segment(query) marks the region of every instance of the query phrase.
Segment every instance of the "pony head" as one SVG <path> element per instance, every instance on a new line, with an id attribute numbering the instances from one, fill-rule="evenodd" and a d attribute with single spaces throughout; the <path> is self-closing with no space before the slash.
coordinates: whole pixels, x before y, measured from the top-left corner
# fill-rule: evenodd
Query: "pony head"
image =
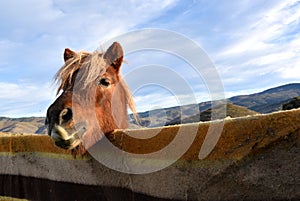
<path id="1" fill-rule="evenodd" d="M 55 79 L 59 84 L 57 94 L 61 93 L 55 101 L 50 106 L 47 111 L 46 124 L 48 127 L 48 133 L 52 138 L 57 146 L 66 149 L 70 149 L 74 151 L 84 152 L 103 137 L 106 134 L 112 132 L 115 128 L 128 128 L 127 117 L 127 105 L 135 114 L 135 109 L 132 96 L 126 84 L 119 74 L 123 59 L 123 51 L 120 43 L 114 42 L 105 53 L 97 51 L 90 53 L 85 51 L 77 52 L 71 50 L 67 48 L 64 52 L 64 64 L 60 70 L 56 74 Z"/>

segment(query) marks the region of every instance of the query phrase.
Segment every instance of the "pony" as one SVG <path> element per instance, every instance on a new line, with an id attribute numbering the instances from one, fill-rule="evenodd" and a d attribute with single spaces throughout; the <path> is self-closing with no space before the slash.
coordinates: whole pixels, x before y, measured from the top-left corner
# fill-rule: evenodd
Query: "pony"
<path id="1" fill-rule="evenodd" d="M 48 108 L 45 123 L 48 129 L 48 133 L 54 141 L 57 146 L 71 151 L 73 156 L 86 154 L 88 149 L 103 138 L 102 137 L 116 129 L 124 129 L 128 127 L 128 120 L 127 108 L 128 106 L 135 115 L 135 107 L 132 94 L 120 74 L 120 70 L 123 60 L 123 50 L 119 42 L 115 42 L 104 52 L 97 50 L 92 53 L 84 51 L 76 52 L 66 47 L 64 53 L 64 64 L 56 74 L 54 79 L 58 83 L 57 98 Z"/>

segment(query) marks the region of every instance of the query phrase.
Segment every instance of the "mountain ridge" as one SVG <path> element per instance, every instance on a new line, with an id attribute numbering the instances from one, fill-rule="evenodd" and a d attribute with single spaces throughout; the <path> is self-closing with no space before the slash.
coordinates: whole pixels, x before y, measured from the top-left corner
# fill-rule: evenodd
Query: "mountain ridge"
<path id="1" fill-rule="evenodd" d="M 251 94 L 247 95 L 241 95 L 232 97 L 228 99 L 231 102 L 237 105 L 243 106 L 251 110 L 253 110 L 260 113 L 268 113 L 276 111 L 278 111 L 278 107 L 280 106 L 289 100 L 295 97 L 300 96 L 300 83 L 292 83 L 284 85 L 283 85 L 268 89 L 261 92 Z"/>

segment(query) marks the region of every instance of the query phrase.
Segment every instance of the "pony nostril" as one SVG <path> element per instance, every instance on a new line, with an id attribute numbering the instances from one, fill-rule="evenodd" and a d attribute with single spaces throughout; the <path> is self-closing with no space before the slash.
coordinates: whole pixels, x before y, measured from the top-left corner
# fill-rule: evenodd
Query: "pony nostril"
<path id="1" fill-rule="evenodd" d="M 64 123 L 62 122 L 67 122 L 71 120 L 73 116 L 72 109 L 70 108 L 66 108 L 62 110 L 60 114 L 60 124 Z"/>

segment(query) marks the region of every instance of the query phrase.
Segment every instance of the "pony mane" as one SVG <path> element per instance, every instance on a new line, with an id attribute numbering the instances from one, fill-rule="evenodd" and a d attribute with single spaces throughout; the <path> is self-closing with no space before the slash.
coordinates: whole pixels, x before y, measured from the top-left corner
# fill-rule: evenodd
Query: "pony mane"
<path id="1" fill-rule="evenodd" d="M 57 95 L 58 95 L 60 91 L 66 89 L 67 86 L 72 84 L 72 81 L 74 77 L 75 72 L 79 72 L 79 68 L 80 70 L 81 75 L 82 75 L 80 80 L 79 80 L 84 88 L 92 81 L 96 80 L 96 78 L 105 72 L 105 61 L 104 61 L 102 52 L 96 51 L 92 54 L 88 52 L 84 51 L 79 51 L 81 52 L 76 53 L 73 58 L 68 59 L 65 63 L 59 70 L 56 74 L 54 78 L 55 82 L 60 85 L 59 86 L 57 91 Z"/>
<path id="2" fill-rule="evenodd" d="M 126 101 L 128 106 L 133 113 L 133 118 L 134 116 L 135 121 L 139 121 L 137 119 L 137 115 L 135 105 L 133 98 L 133 96 L 130 90 L 129 89 L 128 85 L 125 83 L 123 79 L 120 79 L 119 83 L 124 91 L 126 96 Z"/>
<path id="3" fill-rule="evenodd" d="M 92 82 L 96 83 L 96 81 L 99 77 L 105 73 L 108 66 L 103 56 L 104 55 L 102 51 L 97 50 L 91 53 L 84 51 L 77 52 L 73 58 L 68 59 L 62 67 L 58 71 L 55 75 L 54 80 L 57 85 L 59 85 L 56 96 L 62 90 L 66 90 L 67 86 L 72 84 L 72 80 L 74 79 L 74 74 L 80 70 L 81 76 L 78 81 L 82 84 L 83 89 L 87 87 Z M 124 92 L 126 100 L 126 103 L 135 116 L 136 113 L 135 105 L 134 103 L 132 94 L 127 85 L 121 77 L 119 83 L 121 88 Z"/>

